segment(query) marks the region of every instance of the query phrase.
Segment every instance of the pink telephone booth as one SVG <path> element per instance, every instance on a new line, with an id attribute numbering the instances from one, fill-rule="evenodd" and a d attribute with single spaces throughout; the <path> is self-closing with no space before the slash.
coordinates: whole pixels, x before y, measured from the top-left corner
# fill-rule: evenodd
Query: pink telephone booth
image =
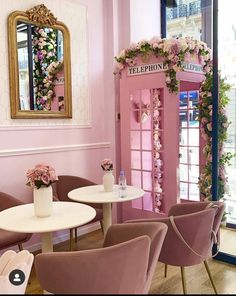
<path id="1" fill-rule="evenodd" d="M 179 82 L 179 94 L 170 93 L 166 83 L 165 67 L 162 58 L 151 57 L 147 62 L 143 62 L 139 56 L 136 66 L 124 67 L 121 73 L 119 81 L 120 90 L 121 168 L 126 171 L 127 183 L 144 189 L 145 194 L 142 198 L 128 202 L 122 203 L 120 216 L 125 220 L 135 218 L 154 217 L 166 214 L 171 206 L 182 199 L 189 200 L 200 200 L 198 181 L 202 159 L 201 150 L 202 143 L 200 137 L 197 105 L 198 101 L 198 92 L 204 77 L 201 66 L 195 58 L 189 63 L 183 63 L 184 70 L 177 72 L 177 78 Z"/>

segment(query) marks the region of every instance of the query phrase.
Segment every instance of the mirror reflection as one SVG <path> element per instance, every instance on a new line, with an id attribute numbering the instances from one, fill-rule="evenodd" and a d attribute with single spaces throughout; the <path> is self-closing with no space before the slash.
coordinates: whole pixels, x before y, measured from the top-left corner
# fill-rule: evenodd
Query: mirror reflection
<path id="1" fill-rule="evenodd" d="M 63 47 L 63 34 L 61 30 L 55 29 L 48 27 L 39 26 L 19 20 L 17 22 L 17 47 L 19 76 L 19 96 L 20 102 L 19 106 L 20 110 L 64 111 L 64 100 L 65 94 L 64 87 L 65 79 L 64 81 Z"/>

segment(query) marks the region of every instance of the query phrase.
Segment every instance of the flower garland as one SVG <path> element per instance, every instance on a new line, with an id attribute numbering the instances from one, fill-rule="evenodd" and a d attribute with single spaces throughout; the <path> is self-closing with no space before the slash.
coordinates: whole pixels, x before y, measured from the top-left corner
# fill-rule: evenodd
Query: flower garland
<path id="1" fill-rule="evenodd" d="M 213 77 L 211 72 L 206 77 L 206 79 L 200 89 L 200 98 L 198 106 L 199 110 L 199 117 L 201 136 L 205 141 L 205 145 L 203 149 L 203 153 L 205 157 L 206 161 L 199 178 L 199 185 L 200 191 L 202 195 L 202 200 L 211 200 L 212 198 L 211 190 L 212 184 L 212 99 L 213 101 L 211 90 Z M 227 129 L 230 124 L 225 113 L 225 107 L 228 103 L 230 99 L 226 96 L 226 92 L 230 90 L 230 85 L 226 83 L 224 79 L 220 79 L 219 94 L 218 122 L 218 131 L 219 135 L 218 139 L 219 151 L 219 165 L 218 188 L 218 200 L 224 200 L 224 195 L 227 190 L 227 183 L 228 179 L 226 175 L 226 171 L 225 166 L 231 164 L 230 161 L 236 155 L 229 152 L 225 153 L 223 151 L 223 145 L 227 138 Z"/>
<path id="2" fill-rule="evenodd" d="M 35 26 L 33 30 L 33 40 L 32 40 L 34 59 L 34 82 L 35 104 L 35 110 L 51 110 L 51 101 L 54 95 L 53 86 L 53 82 L 49 76 L 47 69 L 49 65 L 57 60 L 56 53 L 56 34 L 54 30 L 50 28 L 40 27 Z"/>
<path id="3" fill-rule="evenodd" d="M 160 152 L 162 147 L 161 140 L 160 123 L 161 119 L 160 112 L 160 108 L 162 107 L 161 102 L 159 96 L 160 95 L 158 89 L 154 89 L 153 92 L 153 96 L 152 100 L 153 104 L 153 134 L 154 152 L 153 156 L 154 160 L 153 179 L 154 177 L 154 211 L 157 212 L 161 212 L 162 200 L 163 196 L 162 195 L 163 190 L 162 189 L 162 177 L 163 173 L 162 166 L 163 164 L 160 156 Z"/>
<path id="4" fill-rule="evenodd" d="M 137 62 L 137 56 L 141 56 L 142 59 L 147 60 L 152 54 L 156 57 L 163 57 L 164 61 L 163 60 L 164 65 L 168 66 L 166 72 L 166 84 L 169 89 L 171 93 L 177 93 L 178 91 L 179 82 L 176 78 L 176 72 L 182 70 L 182 62 L 188 62 L 193 55 L 198 56 L 200 64 L 203 66 L 203 72 L 206 74 L 210 72 L 212 63 L 211 58 L 211 51 L 204 42 L 192 39 L 193 38 L 188 37 L 176 39 L 175 38 L 167 39 L 161 39 L 154 36 L 150 41 L 144 40 L 141 41 L 136 44 L 131 44 L 129 48 L 122 50 L 119 56 L 115 57 L 116 62 L 116 68 L 114 74 L 120 73 L 122 69 L 127 66 L 134 66 Z"/>
<path id="5" fill-rule="evenodd" d="M 153 37 L 150 41 L 146 40 L 142 40 L 136 44 L 132 44 L 127 48 L 122 50 L 119 56 L 115 57 L 116 63 L 114 74 L 120 73 L 124 67 L 136 65 L 138 56 L 142 58 L 143 61 L 148 60 L 151 56 L 162 57 L 164 65 L 167 66 L 166 75 L 166 84 L 171 93 L 178 93 L 179 87 L 179 82 L 176 77 L 176 73 L 183 70 L 182 63 L 190 61 L 192 56 L 198 57 L 199 62 L 202 66 L 205 77 L 200 90 L 200 98 L 198 106 L 199 110 L 200 131 L 205 143 L 203 150 L 206 159 L 206 163 L 202 168 L 199 180 L 199 186 L 202 199 L 212 200 L 211 192 L 212 178 L 211 180 L 212 166 L 212 150 L 211 146 L 212 138 L 212 97 L 211 90 L 213 81 L 212 76 L 212 65 L 211 50 L 204 42 L 196 40 L 190 37 L 181 38 L 161 39 L 157 37 Z M 219 194 L 218 199 L 222 199 L 225 193 L 227 180 L 225 168 L 225 165 L 230 164 L 230 161 L 234 155 L 231 153 L 223 153 L 223 145 L 227 136 L 227 129 L 229 125 L 227 117 L 225 113 L 225 107 L 229 101 L 225 93 L 229 90 L 229 85 L 224 82 L 221 78 L 219 102 L 219 180 L 218 184 L 219 188 Z M 158 151 L 159 141 L 154 141 L 154 150 Z M 160 207 L 160 199 L 156 198 L 156 209 Z M 154 156 L 155 170 L 160 164 L 156 165 L 157 161 Z M 158 119 L 154 115 L 154 120 Z"/>

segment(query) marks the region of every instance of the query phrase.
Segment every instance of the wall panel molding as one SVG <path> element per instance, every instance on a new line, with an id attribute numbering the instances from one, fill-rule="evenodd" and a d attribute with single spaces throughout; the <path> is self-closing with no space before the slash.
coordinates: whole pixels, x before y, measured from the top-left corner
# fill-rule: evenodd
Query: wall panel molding
<path id="1" fill-rule="evenodd" d="M 82 150 L 99 149 L 110 148 L 111 144 L 110 142 L 99 142 L 97 143 L 90 143 L 82 144 L 68 145 L 58 146 L 38 147 L 24 148 L 16 149 L 12 149 L 0 150 L 0 157 L 20 156 L 22 155 L 43 154 L 47 153 L 64 152 Z"/>
<path id="2" fill-rule="evenodd" d="M 40 125 L 42 126 L 36 125 L 38 126 L 8 126 L 0 127 L 0 132 L 3 131 L 23 131 L 40 130 L 38 131 L 45 130 L 62 130 L 75 129 L 92 128 L 92 126 L 90 125 L 50 125 L 44 125 L 46 126 Z"/>

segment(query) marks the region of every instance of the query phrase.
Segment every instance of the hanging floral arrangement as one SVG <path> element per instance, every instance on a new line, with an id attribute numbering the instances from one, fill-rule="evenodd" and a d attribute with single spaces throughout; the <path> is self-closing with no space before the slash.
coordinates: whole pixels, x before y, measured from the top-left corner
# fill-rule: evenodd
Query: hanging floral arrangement
<path id="1" fill-rule="evenodd" d="M 153 163 L 154 161 L 153 169 L 153 174 L 154 202 L 154 209 L 156 213 L 161 212 L 163 195 L 162 196 L 163 190 L 162 186 L 163 176 L 163 162 L 161 158 L 162 143 L 161 138 L 161 113 L 162 103 L 160 99 L 160 94 L 158 89 L 153 89 L 152 94 L 153 116 Z"/>
<path id="2" fill-rule="evenodd" d="M 199 180 L 199 185 L 203 200 L 211 200 L 212 198 L 211 190 L 212 184 L 212 100 L 213 100 L 211 91 L 212 89 L 213 77 L 211 72 L 206 76 L 206 80 L 202 83 L 200 91 L 200 98 L 198 106 L 199 110 L 199 117 L 201 136 L 205 140 L 205 144 L 203 150 L 203 155 L 204 153 L 206 163 L 202 169 Z M 218 188 L 218 200 L 224 200 L 224 195 L 227 191 L 227 183 L 226 166 L 231 164 L 231 159 L 236 155 L 229 152 L 224 152 L 223 148 L 225 142 L 227 138 L 227 129 L 230 123 L 226 115 L 225 108 L 228 103 L 229 103 L 229 99 L 226 94 L 230 89 L 230 85 L 223 79 L 221 77 L 219 87 L 219 97 L 218 120 L 218 134 L 219 156 L 219 165 Z"/>
<path id="3" fill-rule="evenodd" d="M 116 64 L 114 74 L 118 74 L 126 67 L 135 66 L 140 56 L 143 61 L 147 60 L 152 56 L 163 58 L 163 63 L 166 68 L 165 72 L 166 78 L 166 85 L 171 93 L 178 93 L 179 89 L 179 82 L 176 77 L 176 73 L 183 70 L 183 62 L 190 62 L 193 56 L 197 57 L 202 67 L 205 78 L 201 86 L 200 93 L 200 99 L 197 108 L 199 108 L 199 118 L 201 135 L 205 141 L 203 151 L 207 162 L 201 167 L 201 174 L 199 178 L 199 186 L 202 200 L 212 200 L 211 192 L 212 178 L 211 180 L 212 168 L 212 149 L 211 145 L 212 141 L 212 95 L 211 91 L 213 82 L 212 75 L 212 58 L 211 49 L 207 47 L 206 43 L 194 39 L 190 37 L 180 38 L 162 39 L 155 37 L 150 40 L 142 40 L 136 44 L 132 44 L 127 48 L 122 50 L 119 56 L 115 56 Z M 223 144 L 227 137 L 227 130 L 229 123 L 225 111 L 225 107 L 229 101 L 226 94 L 230 87 L 223 79 L 221 79 L 219 101 L 219 180 L 218 184 L 219 188 L 219 192 L 218 199 L 222 199 L 226 191 L 227 180 L 225 167 L 230 164 L 230 161 L 234 155 L 230 153 L 223 153 Z M 160 206 L 156 204 L 157 210 Z"/>
<path id="4" fill-rule="evenodd" d="M 34 78 L 35 110 L 51 110 L 51 101 L 54 95 L 53 87 L 53 83 L 52 79 L 48 75 L 48 68 L 52 63 L 57 61 L 56 52 L 56 32 L 50 28 L 40 27 L 34 26 L 32 34 L 33 38 L 32 43 L 33 47 L 34 63 L 34 68 L 33 72 Z"/>

